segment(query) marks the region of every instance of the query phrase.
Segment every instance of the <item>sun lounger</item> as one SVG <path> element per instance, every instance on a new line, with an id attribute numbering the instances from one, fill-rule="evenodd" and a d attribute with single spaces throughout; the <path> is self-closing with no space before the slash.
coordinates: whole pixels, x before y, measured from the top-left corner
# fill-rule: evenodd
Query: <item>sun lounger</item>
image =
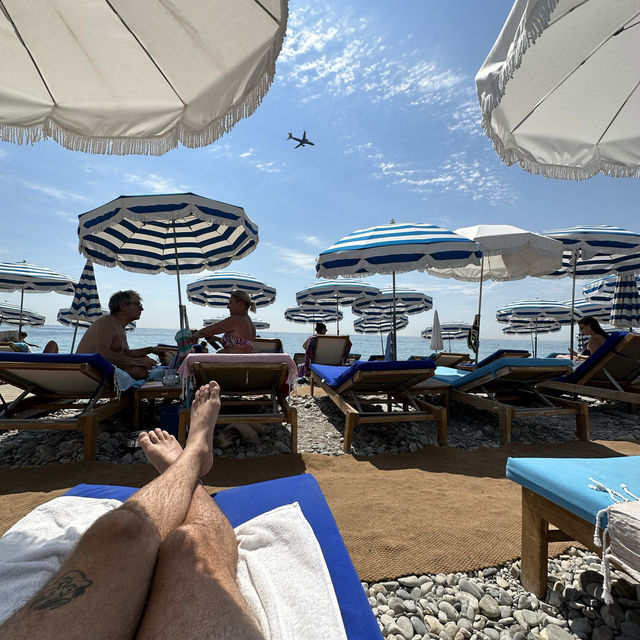
<path id="1" fill-rule="evenodd" d="M 253 353 L 283 353 L 283 346 L 281 340 L 277 338 L 270 339 L 266 338 L 256 338 L 253 343 Z"/>
<path id="2" fill-rule="evenodd" d="M 0 410 L 0 429 L 45 430 L 78 430 L 84 432 L 84 460 L 95 460 L 98 422 L 126 408 L 130 403 L 130 394 L 118 398 L 114 383 L 114 367 L 99 354 L 46 354 L 24 353 L 0 353 L 0 380 L 22 390 L 21 395 L 8 404 L 4 403 Z M 70 417 L 49 417 L 52 413 L 69 409 L 79 410 L 80 414 Z"/>
<path id="3" fill-rule="evenodd" d="M 631 490 L 640 488 L 640 456 L 623 456 L 612 458 L 593 459 L 547 458 L 508 458 L 506 470 L 507 477 L 522 486 L 522 520 L 521 579 L 523 587 L 543 599 L 547 590 L 548 574 L 547 570 L 548 546 L 550 542 L 575 541 L 600 554 L 602 550 L 595 546 L 593 541 L 596 518 L 599 511 L 611 505 L 613 501 L 608 492 L 595 490 L 589 487 L 596 481 L 608 488 L 621 491 L 620 484 L 625 483 Z M 550 529 L 549 525 L 554 525 L 558 529 Z"/>
<path id="4" fill-rule="evenodd" d="M 585 361 L 573 371 L 567 375 L 557 379 L 545 382 L 538 387 L 548 390 L 624 402 L 634 405 L 640 404 L 640 335 L 618 332 L 613 334 Z"/>
<path id="5" fill-rule="evenodd" d="M 189 379 L 187 395 L 194 392 L 198 387 L 213 380 L 219 384 L 221 389 L 221 410 L 217 424 L 250 423 L 288 423 L 291 428 L 291 453 L 297 453 L 297 410 L 289 405 L 287 398 L 298 373 L 292 358 L 287 354 L 265 353 L 263 354 L 191 354 L 186 357 L 179 371 L 181 377 Z M 182 445 L 186 440 L 187 428 L 190 418 L 190 409 L 180 410 L 178 438 Z"/>
<path id="6" fill-rule="evenodd" d="M 311 396 L 316 384 L 322 388 L 345 416 L 344 451 L 349 452 L 351 445 L 353 430 L 359 423 L 372 423 L 433 420 L 436 424 L 438 444 L 443 446 L 447 443 L 446 420 L 446 409 L 432 405 L 419 398 L 411 391 L 411 387 L 433 376 L 434 364 L 429 359 L 417 361 L 360 361 L 348 367 L 341 367 L 322 365 L 311 365 Z M 382 411 L 373 407 L 382 404 L 387 404 L 387 411 Z"/>
<path id="7" fill-rule="evenodd" d="M 590 439 L 587 403 L 544 395 L 534 386 L 543 381 L 555 378 L 570 371 L 572 367 L 570 363 L 555 359 L 513 358 L 500 358 L 494 362 L 470 372 L 464 372 L 458 369 L 447 369 L 440 367 L 436 370 L 435 379 L 449 383 L 451 387 L 449 394 L 450 399 L 471 405 L 498 414 L 499 420 L 500 442 L 505 444 L 511 441 L 511 428 L 513 419 L 519 417 L 533 417 L 543 415 L 575 414 L 576 418 L 576 434 L 579 440 L 587 441 Z"/>
<path id="8" fill-rule="evenodd" d="M 308 473 L 224 490 L 214 494 L 213 498 L 230 521 L 232 526 L 236 527 L 260 515 L 277 508 L 297 502 L 317 541 L 335 594 L 347 637 L 351 640 L 383 640 L 378 626 L 330 509 L 315 479 Z M 125 500 L 137 490 L 131 487 L 81 484 L 71 489 L 64 495 L 91 498 Z M 296 576 L 291 576 L 284 567 L 283 579 L 295 581 Z M 317 576 L 318 582 L 323 577 Z"/>
<path id="9" fill-rule="evenodd" d="M 18 346 L 17 347 L 17 343 L 11 342 L 0 342 L 0 352 L 23 352 L 23 349 Z"/>
<path id="10" fill-rule="evenodd" d="M 438 367 L 455 367 L 465 362 L 469 361 L 469 353 L 440 352 L 430 356 Z"/>
<path id="11" fill-rule="evenodd" d="M 488 365 L 502 358 L 527 358 L 531 357 L 531 353 L 527 350 L 507 349 L 499 349 L 477 363 L 477 367 L 473 362 L 466 363 L 462 362 L 457 365 L 441 365 L 444 366 L 456 366 L 461 369 L 468 371 Z M 437 360 L 436 362 L 440 367 L 440 364 Z"/>

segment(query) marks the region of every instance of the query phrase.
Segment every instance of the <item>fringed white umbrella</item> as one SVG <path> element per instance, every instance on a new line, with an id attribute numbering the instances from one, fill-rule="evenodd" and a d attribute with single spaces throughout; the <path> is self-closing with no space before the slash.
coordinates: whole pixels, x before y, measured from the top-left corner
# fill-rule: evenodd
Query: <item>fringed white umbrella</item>
<path id="1" fill-rule="evenodd" d="M 338 241 L 320 254 L 316 263 L 316 273 L 318 277 L 334 278 L 338 276 L 349 277 L 362 277 L 375 274 L 392 274 L 392 290 L 396 289 L 395 274 L 414 270 L 427 271 L 434 267 L 460 266 L 470 263 L 479 264 L 480 254 L 479 245 L 450 231 L 428 223 L 396 223 L 387 224 L 356 231 Z M 395 332 L 393 337 L 393 359 L 396 355 Z"/>
<path id="2" fill-rule="evenodd" d="M 212 274 L 187 285 L 187 296 L 190 302 L 202 306 L 223 307 L 227 305 L 230 293 L 234 290 L 242 290 L 249 294 L 256 307 L 264 307 L 274 303 L 276 299 L 276 289 L 262 282 L 253 276 L 240 273 L 224 271 Z"/>
<path id="3" fill-rule="evenodd" d="M 46 320 L 44 316 L 28 309 L 24 309 L 19 306 L 7 303 L 0 303 L 0 325 L 4 324 L 26 326 L 43 326 Z"/>
<path id="4" fill-rule="evenodd" d="M 475 241 L 481 246 L 482 254 L 480 265 L 471 264 L 458 267 L 434 268 L 429 273 L 447 278 L 451 277 L 462 281 L 479 282 L 478 313 L 474 322 L 478 336 L 478 348 L 481 320 L 483 281 L 487 280 L 502 281 L 510 281 L 522 279 L 528 276 L 541 276 L 560 269 L 563 252 L 563 243 L 548 237 L 510 225 L 476 225 L 457 229 L 455 233 Z M 479 347 L 475 352 L 476 365 L 478 360 Z"/>
<path id="5" fill-rule="evenodd" d="M 29 144 L 49 137 L 70 149 L 94 153 L 159 155 L 178 146 L 199 147 L 213 143 L 243 118 L 250 116 L 262 101 L 274 77 L 275 65 L 285 34 L 288 10 L 286 0 L 257 1 L 219 0 L 192 0 L 185 2 L 110 0 L 0 2 L 0 59 L 0 140 Z"/>
<path id="6" fill-rule="evenodd" d="M 182 304 L 180 274 L 221 269 L 251 253 L 258 243 L 258 229 L 242 208 L 202 197 L 192 193 L 163 195 L 122 196 L 100 207 L 79 216 L 79 251 L 95 262 L 110 267 L 119 266 L 128 271 L 151 274 L 164 273 L 176 274 L 181 330 L 185 327 L 186 308 Z"/>

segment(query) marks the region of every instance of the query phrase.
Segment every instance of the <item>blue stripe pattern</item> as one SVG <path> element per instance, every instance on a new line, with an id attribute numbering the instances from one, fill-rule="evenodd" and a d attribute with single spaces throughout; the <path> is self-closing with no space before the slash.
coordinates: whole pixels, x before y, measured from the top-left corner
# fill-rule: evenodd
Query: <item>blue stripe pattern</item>
<path id="1" fill-rule="evenodd" d="M 617 275 L 612 275 L 587 283 L 583 288 L 583 294 L 585 298 L 592 302 L 597 303 L 610 304 L 613 297 L 617 281 Z M 635 275 L 636 287 L 640 289 L 640 274 Z"/>
<path id="2" fill-rule="evenodd" d="M 395 289 L 395 297 L 396 313 L 411 314 L 421 313 L 430 310 L 433 305 L 433 301 L 431 297 L 421 292 L 410 289 Z M 368 313 L 368 309 L 383 309 L 392 314 L 394 298 L 394 294 L 393 289 L 384 288 L 375 297 L 358 300 L 352 305 L 353 314 L 360 315 Z"/>
<path id="3" fill-rule="evenodd" d="M 19 325 L 19 324 L 31 326 L 43 326 L 45 322 L 45 317 L 33 311 L 26 309 L 21 309 L 20 306 L 7 303 L 2 303 L 0 306 L 0 324 Z M 19 321 L 22 316 L 22 322 Z"/>
<path id="4" fill-rule="evenodd" d="M 392 319 L 382 317 L 372 318 L 365 315 L 358 318 L 354 321 L 354 330 L 358 333 L 366 334 L 379 333 L 389 333 L 393 328 Z M 401 315 L 396 315 L 396 330 L 400 330 L 408 326 L 409 321 L 408 317 Z"/>
<path id="5" fill-rule="evenodd" d="M 231 291 L 235 289 L 244 291 L 250 295 L 253 302 L 259 307 L 268 306 L 276 301 L 276 289 L 247 274 L 232 272 L 220 272 L 191 283 L 187 286 L 187 296 L 190 301 L 201 306 L 226 307 Z"/>
<path id="6" fill-rule="evenodd" d="M 571 306 L 560 302 L 545 300 L 533 300 L 531 301 L 521 301 L 508 305 L 497 310 L 496 315 L 496 320 L 500 323 L 512 324 L 516 321 L 546 322 L 555 321 L 561 324 L 569 324 L 571 321 Z M 583 314 L 578 310 L 574 308 L 574 319 L 579 319 Z"/>
<path id="7" fill-rule="evenodd" d="M 356 300 L 363 299 L 371 299 L 378 295 L 379 289 L 367 283 L 350 280 L 341 280 L 325 280 L 311 285 L 296 293 L 296 302 L 300 305 L 313 304 L 317 302 L 323 302 L 344 305 L 352 305 Z"/>
<path id="8" fill-rule="evenodd" d="M 442 338 L 447 340 L 466 339 L 471 328 L 471 325 L 462 323 L 443 323 L 441 326 L 441 332 Z M 425 339 L 430 339 L 432 334 L 432 327 L 428 327 L 421 332 L 421 336 Z"/>
<path id="9" fill-rule="evenodd" d="M 478 264 L 481 256 L 480 244 L 432 224 L 394 224 L 378 226 L 356 231 L 337 242 L 319 255 L 316 265 L 316 275 L 320 277 L 333 278 L 337 276 L 358 276 L 417 270 L 426 270 L 430 267 L 462 266 L 469 263 Z"/>
<path id="10" fill-rule="evenodd" d="M 258 228 L 246 215 L 242 208 L 208 199 L 191 193 L 179 194 L 131 196 L 122 196 L 94 210 L 79 216 L 78 234 L 80 251 L 95 262 L 110 267 L 119 266 L 127 270 L 145 273 L 176 273 L 176 251 L 180 273 L 198 273 L 205 269 L 215 270 L 226 267 L 234 260 L 248 255 L 258 244 Z"/>
<path id="11" fill-rule="evenodd" d="M 67 314 L 63 314 L 64 320 L 82 320 L 87 322 L 86 326 L 90 326 L 94 320 L 102 316 L 103 312 L 100 302 L 93 266 L 93 264 L 88 259 L 79 280 L 75 288 L 74 296 Z M 58 321 L 65 325 L 65 322 L 60 320 L 60 310 L 58 317 Z"/>
<path id="12" fill-rule="evenodd" d="M 323 322 L 333 322 L 343 319 L 343 314 L 340 310 L 336 313 L 335 305 L 332 310 L 331 308 L 315 307 L 292 307 L 285 310 L 284 317 L 287 321 L 304 324 L 308 323 Z"/>
<path id="13" fill-rule="evenodd" d="M 582 313 L 583 317 L 589 316 L 594 318 L 601 322 L 608 322 L 611 309 L 611 300 L 607 303 L 599 302 L 595 302 L 588 300 L 576 300 L 574 304 L 574 308 Z M 571 304 L 571 300 L 564 302 L 570 306 Z"/>
<path id="14" fill-rule="evenodd" d="M 21 290 L 27 292 L 55 292 L 63 294 L 73 295 L 76 282 L 73 278 L 45 267 L 40 267 L 24 262 L 15 263 L 0 263 L 0 291 L 12 292 Z"/>
<path id="15" fill-rule="evenodd" d="M 640 297 L 637 284 L 635 277 L 631 275 L 626 277 L 618 277 L 618 281 L 614 292 L 610 317 L 609 322 L 612 326 L 620 328 L 640 327 Z"/>

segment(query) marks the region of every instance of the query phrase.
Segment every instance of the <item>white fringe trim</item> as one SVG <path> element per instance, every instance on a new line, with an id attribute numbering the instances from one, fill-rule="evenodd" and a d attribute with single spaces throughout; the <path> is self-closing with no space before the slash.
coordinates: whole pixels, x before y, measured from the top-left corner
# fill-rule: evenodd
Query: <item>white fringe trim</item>
<path id="1" fill-rule="evenodd" d="M 242 119 L 251 116 L 260 104 L 272 84 L 275 74 L 275 64 L 284 40 L 288 18 L 288 0 L 280 0 L 281 21 L 273 43 L 267 55 L 266 62 L 254 86 L 226 112 L 201 129 L 196 130 L 188 129 L 180 121 L 165 135 L 152 138 L 111 137 L 105 138 L 84 136 L 61 127 L 49 116 L 43 123 L 31 126 L 23 126 L 0 124 L 0 140 L 16 144 L 35 144 L 47 138 L 51 138 L 70 150 L 96 154 L 123 155 L 133 154 L 159 156 L 177 147 L 179 142 L 190 149 L 206 146 L 214 142 L 228 132 Z"/>

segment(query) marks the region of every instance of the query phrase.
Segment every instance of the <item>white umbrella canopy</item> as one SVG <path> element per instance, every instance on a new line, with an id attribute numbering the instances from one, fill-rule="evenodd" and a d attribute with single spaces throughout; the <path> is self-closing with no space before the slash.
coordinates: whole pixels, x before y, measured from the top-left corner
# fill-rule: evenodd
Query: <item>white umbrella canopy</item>
<path id="1" fill-rule="evenodd" d="M 191 148 L 210 144 L 232 128 L 237 121 L 252 114 L 268 90 L 275 74 L 275 63 L 284 39 L 288 12 L 286 0 L 193 0 L 171 4 L 162 0 L 134 2 L 127 0 L 37 1 L 3 0 L 0 15 L 0 139 L 12 142 L 35 142 L 48 137 L 71 149 L 95 153 L 142 153 L 159 155 L 181 144 Z"/>
<path id="2" fill-rule="evenodd" d="M 28 309 L 20 308 L 22 307 L 4 302 L 0 304 L 0 325 L 5 324 L 27 326 L 43 326 L 46 318 L 42 315 Z"/>
<path id="3" fill-rule="evenodd" d="M 444 349 L 443 339 L 440 324 L 439 318 L 437 310 L 434 313 L 432 328 L 431 332 L 430 347 L 433 351 L 438 351 Z"/>
<path id="4" fill-rule="evenodd" d="M 433 268 L 430 273 L 442 277 L 450 277 L 460 280 L 480 283 L 479 292 L 477 320 L 478 342 L 481 322 L 482 290 L 484 280 L 509 281 L 522 279 L 528 276 L 542 276 L 562 268 L 563 245 L 560 241 L 510 225 L 477 225 L 456 229 L 455 233 L 478 242 L 483 250 L 480 265 L 471 264 L 459 267 Z M 478 350 L 476 350 L 476 365 L 478 360 Z"/>
<path id="5" fill-rule="evenodd" d="M 476 87 L 482 111 L 482 124 L 498 155 L 509 165 L 517 162 L 525 170 L 552 178 L 585 179 L 599 173 L 616 176 L 640 176 L 640 92 L 638 88 L 637 62 L 640 58 L 640 40 L 637 22 L 640 9 L 637 0 L 622 0 L 597 2 L 581 0 L 516 0 L 501 32 L 476 77 Z"/>

